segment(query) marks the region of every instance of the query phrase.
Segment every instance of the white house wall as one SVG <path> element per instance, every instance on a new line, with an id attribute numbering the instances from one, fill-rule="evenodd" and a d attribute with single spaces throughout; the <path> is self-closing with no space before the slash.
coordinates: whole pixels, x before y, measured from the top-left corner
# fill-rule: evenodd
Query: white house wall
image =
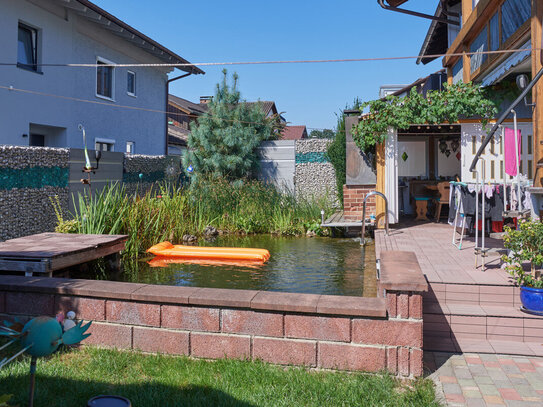
<path id="1" fill-rule="evenodd" d="M 163 111 L 165 107 L 167 70 L 152 68 L 128 68 L 136 73 L 136 97 L 129 96 L 126 91 L 127 68 L 115 68 L 114 76 L 114 102 L 96 97 L 96 68 L 42 67 L 42 74 L 11 66 L 0 66 L 0 85 L 43 93 L 87 100 L 98 103 L 94 104 L 0 89 L 0 144 L 28 145 L 30 139 L 21 135 L 29 133 L 31 123 L 42 126 L 53 126 L 65 130 L 66 147 L 83 148 L 81 134 L 76 127 L 80 122 L 87 130 L 89 148 L 93 148 L 95 138 L 115 139 L 115 151 L 125 151 L 127 141 L 135 141 L 137 154 L 165 154 L 165 115 L 161 113 L 140 111 L 114 107 L 121 105 Z M 0 0 L 0 48 L 3 52 L 1 60 L 15 63 L 17 59 L 17 41 L 19 21 L 39 29 L 39 63 L 96 63 L 96 58 L 101 57 L 116 63 L 158 63 L 158 59 L 70 11 L 66 13 L 47 0 L 40 0 L 41 7 L 26 0 Z"/>
<path id="2" fill-rule="evenodd" d="M 470 123 L 463 123 L 461 127 L 462 170 L 462 182 L 475 182 L 475 174 L 468 171 L 477 150 L 481 147 L 482 137 L 486 136 L 493 124 L 489 124 L 484 130 L 480 124 Z M 501 127 L 496 133 L 495 137 L 487 146 L 481 157 L 485 159 L 486 180 L 499 183 L 503 182 L 503 175 L 502 171 L 503 165 L 503 133 Z M 523 122 L 518 124 L 518 129 L 521 130 L 522 139 L 521 162 L 521 173 L 527 175 L 532 178 L 531 169 L 533 162 L 532 146 L 533 136 L 533 128 L 532 123 Z M 507 127 L 513 129 L 513 122 L 505 122 L 502 127 Z M 477 169 L 482 170 L 482 161 L 478 164 Z M 492 178 L 492 165 L 494 168 L 494 175 Z M 494 151 L 493 153 L 491 143 L 494 143 Z"/>

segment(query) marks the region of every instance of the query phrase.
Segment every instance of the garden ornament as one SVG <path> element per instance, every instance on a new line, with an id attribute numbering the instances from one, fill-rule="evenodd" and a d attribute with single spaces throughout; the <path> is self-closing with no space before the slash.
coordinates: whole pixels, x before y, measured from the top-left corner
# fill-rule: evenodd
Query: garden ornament
<path id="1" fill-rule="evenodd" d="M 42 316 L 34 318 L 23 325 L 20 321 L 16 320 L 14 322 L 4 321 L 0 328 L 0 336 L 4 336 L 8 338 L 8 342 L 0 347 L 0 351 L 19 341 L 22 349 L 17 352 L 12 356 L 3 358 L 0 362 L 0 368 L 6 365 L 22 354 L 25 353 L 31 356 L 29 406 L 33 407 L 34 386 L 35 382 L 36 362 L 38 357 L 43 357 L 51 355 L 58 349 L 61 344 L 70 345 L 76 344 L 87 338 L 91 334 L 85 334 L 92 322 L 83 325 L 83 321 L 76 323 L 73 320 L 75 313 L 69 312 L 68 319 L 64 322 L 64 314 L 58 314 L 56 318 Z M 72 326 L 68 329 L 63 329 L 62 321 L 65 327 Z M 74 323 L 72 325 L 66 322 Z"/>
<path id="2" fill-rule="evenodd" d="M 87 149 L 86 138 L 86 132 L 84 126 L 80 123 L 77 128 L 82 132 L 84 148 L 85 164 L 83 167 L 82 172 L 87 173 L 87 178 L 80 179 L 81 183 L 85 184 L 89 186 L 89 196 L 92 197 L 91 184 L 91 173 L 95 174 L 99 167 L 99 162 L 101 158 L 101 152 L 99 149 L 95 150 L 96 168 L 91 165 Z"/>

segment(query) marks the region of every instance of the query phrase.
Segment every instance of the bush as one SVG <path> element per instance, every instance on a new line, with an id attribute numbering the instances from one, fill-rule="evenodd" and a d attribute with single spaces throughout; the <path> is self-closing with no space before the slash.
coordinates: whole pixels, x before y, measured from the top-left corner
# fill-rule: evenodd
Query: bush
<path id="1" fill-rule="evenodd" d="M 504 247 L 510 250 L 510 256 L 502 256 L 502 260 L 506 263 L 506 270 L 513 276 L 519 285 L 537 288 L 543 288 L 543 282 L 537 272 L 536 268 L 543 266 L 543 223 L 531 221 L 524 221 L 519 224 L 519 230 L 514 230 L 505 226 Z M 531 272 L 524 271 L 523 264 L 529 262 Z"/>

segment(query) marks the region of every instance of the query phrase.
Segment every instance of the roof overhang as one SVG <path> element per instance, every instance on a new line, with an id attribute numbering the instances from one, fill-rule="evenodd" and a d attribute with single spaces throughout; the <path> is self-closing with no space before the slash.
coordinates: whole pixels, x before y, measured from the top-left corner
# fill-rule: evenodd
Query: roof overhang
<path id="1" fill-rule="evenodd" d="M 386 0 L 386 1 L 389 5 L 393 7 L 397 7 L 402 4 L 406 3 L 409 0 Z"/>
<path id="2" fill-rule="evenodd" d="M 91 2 L 87 0 L 56 0 L 56 2 L 68 9 L 72 10 L 80 16 L 90 21 L 99 25 L 103 28 L 144 50 L 155 57 L 168 64 L 185 64 L 187 65 L 175 67 L 188 73 L 197 74 L 205 74 L 205 72 L 178 55 L 168 49 L 122 21 Z"/>
<path id="3" fill-rule="evenodd" d="M 418 64 L 422 63 L 426 64 L 436 59 L 438 57 L 429 57 L 427 56 L 445 54 L 448 49 L 448 25 L 444 21 L 432 20 L 429 28 L 423 43 L 416 62 Z M 448 19 L 452 18 L 448 14 L 445 5 L 453 5 L 459 2 L 459 0 L 439 0 L 437 8 L 434 17 L 441 19 Z"/>

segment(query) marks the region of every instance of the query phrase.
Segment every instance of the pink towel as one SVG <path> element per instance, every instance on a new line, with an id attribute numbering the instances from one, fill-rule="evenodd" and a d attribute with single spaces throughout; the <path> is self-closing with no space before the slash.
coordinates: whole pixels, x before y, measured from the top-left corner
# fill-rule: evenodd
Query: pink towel
<path id="1" fill-rule="evenodd" d="M 505 128 L 504 143 L 504 153 L 505 169 L 505 173 L 512 176 L 517 176 L 517 165 L 515 155 L 515 147 L 514 130 L 509 128 Z M 517 130 L 518 150 L 518 154 L 519 166 L 521 158 L 520 152 L 521 146 L 521 131 Z"/>

